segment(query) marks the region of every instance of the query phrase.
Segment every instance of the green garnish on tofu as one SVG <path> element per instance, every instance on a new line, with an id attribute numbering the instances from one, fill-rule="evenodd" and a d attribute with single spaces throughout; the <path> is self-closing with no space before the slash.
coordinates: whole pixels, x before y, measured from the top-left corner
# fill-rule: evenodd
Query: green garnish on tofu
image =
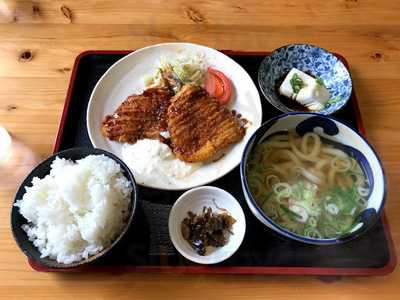
<path id="1" fill-rule="evenodd" d="M 317 85 L 321 86 L 325 86 L 324 82 L 323 81 L 320 77 L 316 77 L 316 80 L 315 78 Z"/>
<path id="2" fill-rule="evenodd" d="M 329 105 L 331 105 L 337 103 L 341 101 L 341 97 L 339 96 L 337 96 L 337 97 L 329 99 L 327 103 L 326 102 L 326 106 Z"/>
<path id="3" fill-rule="evenodd" d="M 292 87 L 294 93 L 296 94 L 304 87 L 304 83 L 302 79 L 299 77 L 297 73 L 294 73 L 291 79 L 290 78 L 290 83 Z"/>

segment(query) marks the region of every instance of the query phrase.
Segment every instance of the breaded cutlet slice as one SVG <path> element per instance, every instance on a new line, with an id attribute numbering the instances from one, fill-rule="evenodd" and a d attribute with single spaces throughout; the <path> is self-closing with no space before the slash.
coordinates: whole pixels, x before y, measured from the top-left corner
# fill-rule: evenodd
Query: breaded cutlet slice
<path id="1" fill-rule="evenodd" d="M 208 94 L 206 90 L 200 87 L 191 85 L 185 85 L 171 100 L 167 113 L 168 130 L 171 138 L 171 146 L 176 156 L 180 159 L 187 162 L 196 162 L 207 161 L 214 158 L 216 155 L 229 146 L 241 140 L 245 134 L 245 129 L 239 118 L 230 110 Z"/>

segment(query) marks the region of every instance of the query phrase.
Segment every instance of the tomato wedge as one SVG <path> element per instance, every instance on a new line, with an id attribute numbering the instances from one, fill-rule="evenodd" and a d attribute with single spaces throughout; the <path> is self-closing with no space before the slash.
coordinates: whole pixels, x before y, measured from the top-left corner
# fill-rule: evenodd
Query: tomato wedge
<path id="1" fill-rule="evenodd" d="M 207 71 L 205 82 L 205 88 L 210 95 L 218 99 L 221 104 L 226 104 L 230 102 L 232 91 L 232 86 L 231 81 L 227 78 L 225 74 L 213 68 L 209 67 Z"/>

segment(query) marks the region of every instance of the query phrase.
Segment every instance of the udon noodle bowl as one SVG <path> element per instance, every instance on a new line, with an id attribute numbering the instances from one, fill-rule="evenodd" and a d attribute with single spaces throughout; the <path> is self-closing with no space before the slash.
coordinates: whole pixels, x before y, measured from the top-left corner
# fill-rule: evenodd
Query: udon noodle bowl
<path id="1" fill-rule="evenodd" d="M 350 155 L 322 138 L 317 133 L 309 132 L 301 137 L 294 132 L 276 132 L 254 148 L 249 156 L 247 164 L 247 178 L 251 193 L 262 211 L 277 224 L 296 234 L 310 238 L 323 239 L 335 238 L 347 234 L 353 229 L 357 216 L 366 208 L 369 194 L 369 183 L 359 163 Z"/>

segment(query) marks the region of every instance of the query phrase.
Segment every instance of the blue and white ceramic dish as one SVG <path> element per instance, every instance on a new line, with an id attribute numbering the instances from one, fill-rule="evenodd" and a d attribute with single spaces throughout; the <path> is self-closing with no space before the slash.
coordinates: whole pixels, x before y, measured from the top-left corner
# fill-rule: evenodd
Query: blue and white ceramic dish
<path id="1" fill-rule="evenodd" d="M 344 106 L 350 98 L 352 90 L 352 82 L 350 74 L 345 66 L 336 56 L 324 49 L 312 45 L 304 44 L 292 44 L 274 50 L 271 55 L 267 56 L 260 65 L 258 73 L 258 81 L 262 92 L 267 100 L 278 109 L 283 112 L 291 112 L 295 111 L 280 101 L 276 89 L 276 84 L 294 67 L 315 77 L 316 76 L 322 79 L 329 92 L 331 97 L 329 102 L 323 110 L 318 111 L 318 113 L 326 115 L 334 113 Z"/>
<path id="2" fill-rule="evenodd" d="M 386 192 L 386 180 L 381 163 L 376 153 L 368 142 L 359 134 L 347 125 L 336 119 L 331 117 L 313 113 L 305 113 L 290 113 L 281 115 L 269 120 L 265 123 L 252 135 L 247 144 L 244 151 L 240 167 L 240 172 L 243 191 L 248 205 L 253 214 L 264 224 L 268 227 L 281 235 L 291 239 L 310 244 L 326 245 L 346 242 L 359 236 L 368 230 L 376 223 L 383 208 Z M 246 170 L 246 166 L 249 154 L 254 148 L 272 134 L 288 130 L 294 130 L 301 136 L 308 132 L 315 132 L 325 139 L 335 144 L 343 150 L 357 159 L 361 166 L 370 184 L 370 193 L 367 208 L 360 214 L 354 227 L 351 233 L 337 238 L 327 239 L 320 239 L 310 238 L 295 234 L 272 221 L 258 206 L 250 191 L 247 179 Z"/>

